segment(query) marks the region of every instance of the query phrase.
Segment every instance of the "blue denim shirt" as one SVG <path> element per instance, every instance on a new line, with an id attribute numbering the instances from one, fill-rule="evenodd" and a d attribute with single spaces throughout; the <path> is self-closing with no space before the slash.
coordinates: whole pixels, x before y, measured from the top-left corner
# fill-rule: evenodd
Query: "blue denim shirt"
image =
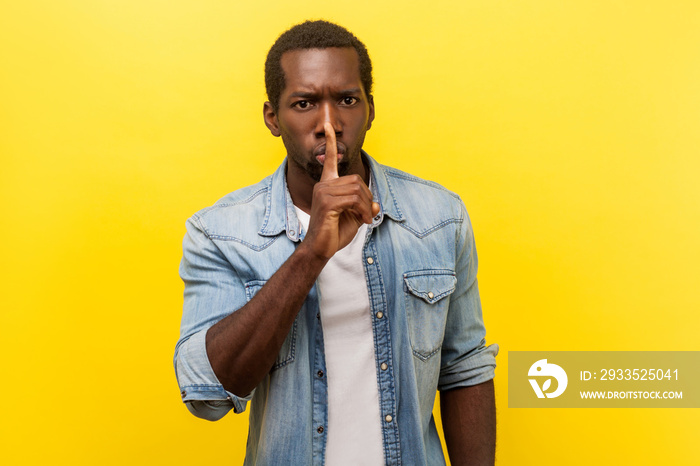
<path id="1" fill-rule="evenodd" d="M 437 389 L 445 390 L 482 383 L 493 378 L 498 345 L 485 346 L 485 332 L 476 278 L 477 258 L 470 220 L 460 197 L 436 184 L 382 165 L 363 153 L 371 169 L 373 197 L 382 208 L 367 231 L 363 252 L 363 263 L 371 307 L 385 462 L 391 465 L 439 465 L 445 462 L 432 413 Z M 326 378 L 316 376 L 321 371 L 326 374 L 322 326 L 319 320 L 319 298 L 315 285 L 308 294 L 269 374 L 247 397 L 239 397 L 225 390 L 215 376 L 205 352 L 205 334 L 211 326 L 247 303 L 293 252 L 303 236 L 287 187 L 284 162 L 275 173 L 256 184 L 232 193 L 188 219 L 180 274 L 185 284 L 183 317 L 174 362 L 182 397 L 194 414 L 215 421 L 231 409 L 241 414 L 250 400 L 249 432 L 245 465 L 323 465 L 328 419 Z"/>

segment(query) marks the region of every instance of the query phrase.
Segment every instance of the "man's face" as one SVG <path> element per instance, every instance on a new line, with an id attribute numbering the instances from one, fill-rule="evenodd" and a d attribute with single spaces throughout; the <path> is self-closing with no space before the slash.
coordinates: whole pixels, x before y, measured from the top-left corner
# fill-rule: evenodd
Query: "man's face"
<path id="1" fill-rule="evenodd" d="M 281 94 L 277 113 L 271 111 L 270 103 L 266 103 L 265 118 L 267 126 L 275 136 L 281 136 L 288 155 L 288 176 L 310 177 L 314 181 L 318 181 L 322 174 L 326 140 L 323 126 L 326 121 L 331 123 L 336 133 L 338 152 L 338 171 L 340 176 L 352 173 L 365 174 L 361 158 L 361 151 L 366 131 L 370 128 L 374 115 L 374 104 L 365 94 L 360 77 L 358 54 L 353 48 L 327 48 L 295 50 L 284 53 L 281 59 L 281 65 L 285 75 L 285 87 Z"/>

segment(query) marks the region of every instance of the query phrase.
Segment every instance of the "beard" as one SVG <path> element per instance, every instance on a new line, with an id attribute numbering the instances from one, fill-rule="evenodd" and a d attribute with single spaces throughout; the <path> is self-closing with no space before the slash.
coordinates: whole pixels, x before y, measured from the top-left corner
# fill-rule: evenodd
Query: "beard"
<path id="1" fill-rule="evenodd" d="M 305 151 L 298 147 L 283 133 L 282 136 L 283 142 L 287 150 L 287 157 L 289 162 L 304 170 L 305 173 L 315 182 L 320 181 L 323 171 L 323 166 L 316 158 L 313 154 L 309 154 Z M 361 160 L 361 149 L 364 139 L 364 135 L 354 147 L 348 147 L 341 160 L 338 164 L 338 176 L 341 177 L 349 174 L 357 160 Z"/>
<path id="2" fill-rule="evenodd" d="M 323 165 L 318 162 L 314 156 L 314 160 L 308 161 L 302 167 L 307 174 L 316 182 L 319 182 L 321 178 L 323 170 Z M 340 162 L 338 164 L 338 176 L 341 177 L 346 175 L 350 172 L 351 166 L 349 162 L 345 158 Z M 292 156 L 288 154 L 289 160 L 295 160 Z"/>

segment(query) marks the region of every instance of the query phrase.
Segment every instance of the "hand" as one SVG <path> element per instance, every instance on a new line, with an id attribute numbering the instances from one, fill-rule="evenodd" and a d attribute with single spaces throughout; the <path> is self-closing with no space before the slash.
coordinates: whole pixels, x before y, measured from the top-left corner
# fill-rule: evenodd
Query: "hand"
<path id="1" fill-rule="evenodd" d="M 373 217 L 379 213 L 380 208 L 378 204 L 372 201 L 372 193 L 359 175 L 338 176 L 338 158 L 335 131 L 330 123 L 326 122 L 324 126 L 326 141 L 326 150 L 322 175 L 320 180 L 314 187 L 311 210 L 309 230 L 303 242 L 310 247 L 316 256 L 326 261 L 332 257 L 336 252 L 349 244 L 363 223 L 372 224 Z"/>

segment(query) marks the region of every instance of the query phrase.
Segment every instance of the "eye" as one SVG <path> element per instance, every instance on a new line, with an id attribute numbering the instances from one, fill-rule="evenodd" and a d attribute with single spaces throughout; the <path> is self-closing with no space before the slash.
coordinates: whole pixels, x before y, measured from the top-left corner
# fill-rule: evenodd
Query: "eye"
<path id="1" fill-rule="evenodd" d="M 306 100 L 301 100 L 296 102 L 291 106 L 301 109 L 306 109 L 310 106 L 310 102 Z"/>
<path id="2" fill-rule="evenodd" d="M 355 97 L 348 96 L 343 98 L 342 101 L 343 104 L 348 106 L 353 105 L 359 101 L 359 99 Z"/>

